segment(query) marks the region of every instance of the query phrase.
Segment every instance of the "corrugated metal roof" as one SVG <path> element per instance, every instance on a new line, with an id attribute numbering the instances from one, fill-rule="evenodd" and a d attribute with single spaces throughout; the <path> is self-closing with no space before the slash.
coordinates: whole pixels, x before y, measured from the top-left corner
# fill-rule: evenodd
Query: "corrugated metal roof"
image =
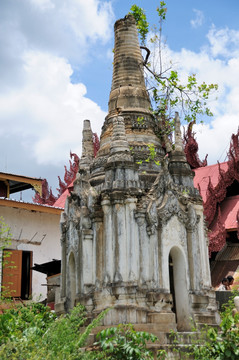
<path id="1" fill-rule="evenodd" d="M 239 261 L 237 260 L 230 260 L 232 261 L 226 260 L 222 260 L 224 261 L 216 261 L 216 262 L 211 273 L 211 279 L 213 288 L 214 287 L 218 287 L 220 284 L 223 278 L 229 275 L 230 275 L 234 276 L 235 272 L 236 272 L 239 265 Z"/>
<path id="2" fill-rule="evenodd" d="M 41 178 L 31 177 L 23 175 L 11 174 L 13 173 L 0 172 L 0 177 L 12 178 L 12 177 L 16 178 L 25 179 L 26 181 L 31 180 L 35 180 L 42 181 L 43 179 Z"/>
<path id="3" fill-rule="evenodd" d="M 239 261 L 239 246 L 226 246 L 224 250 L 217 255 L 216 260 L 217 261 L 222 261 L 235 260 Z M 238 264 L 239 266 L 239 263 Z"/>
<path id="4" fill-rule="evenodd" d="M 37 209 L 38 207 L 40 212 L 41 210 L 39 209 L 44 209 L 42 208 L 49 209 L 57 209 L 62 210 L 64 209 L 64 205 L 63 207 L 59 206 L 45 204 L 41 204 L 29 202 L 26 202 L 21 200 L 17 200 L 1 197 L 0 196 L 0 201 L 1 201 L 0 205 L 4 205 L 6 204 L 8 206 L 7 204 L 9 203 L 9 207 L 12 206 L 18 207 L 18 205 L 23 205 L 31 207 Z"/>

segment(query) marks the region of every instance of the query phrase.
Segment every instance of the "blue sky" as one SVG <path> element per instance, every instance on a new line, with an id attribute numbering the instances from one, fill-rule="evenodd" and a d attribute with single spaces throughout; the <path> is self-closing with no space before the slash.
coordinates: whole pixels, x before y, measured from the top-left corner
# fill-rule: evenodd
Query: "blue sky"
<path id="1" fill-rule="evenodd" d="M 91 119 L 92 129 L 99 134 L 106 114 L 112 74 L 113 25 L 116 20 L 126 15 L 133 3 L 144 8 L 151 26 L 158 21 L 155 9 L 160 2 L 151 0 L 141 0 L 134 2 L 123 0 L 102 1 L 98 0 L 1 0 L 0 5 L 0 73 L 1 84 L 0 91 L 0 171 L 36 177 L 47 178 L 54 191 L 58 184 L 57 176 L 64 176 L 64 165 L 68 165 L 70 150 L 80 154 L 82 125 L 84 119 Z M 219 83 L 218 100 L 210 103 L 215 116 L 204 124 L 196 126 L 201 158 L 209 152 L 209 164 L 224 160 L 232 132 L 236 133 L 239 123 L 239 2 L 235 0 L 180 0 L 167 0 L 167 16 L 163 31 L 166 42 L 166 49 L 167 58 L 172 60 L 183 77 L 188 73 L 196 72 L 200 81 Z"/>

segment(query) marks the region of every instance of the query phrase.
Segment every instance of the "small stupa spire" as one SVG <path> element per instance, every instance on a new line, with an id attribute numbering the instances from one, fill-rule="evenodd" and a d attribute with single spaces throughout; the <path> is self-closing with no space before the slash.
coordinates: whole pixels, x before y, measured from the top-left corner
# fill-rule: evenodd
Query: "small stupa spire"
<path id="1" fill-rule="evenodd" d="M 107 163 L 105 167 L 105 181 L 104 190 L 109 190 L 126 191 L 126 189 L 131 189 L 132 193 L 140 193 L 140 187 L 138 171 L 138 167 L 135 163 L 133 158 L 130 152 L 130 148 L 126 137 L 125 128 L 124 118 L 121 116 L 117 116 L 112 119 L 113 127 L 112 135 L 112 139 L 110 147 L 110 154 L 107 160 Z"/>
<path id="2" fill-rule="evenodd" d="M 112 154 L 120 152 L 128 152 L 130 151 L 128 142 L 126 137 L 125 130 L 124 118 L 122 116 L 118 116 L 114 118 L 113 119 L 113 129 L 112 140 L 110 148 L 110 154 Z"/>
<path id="3" fill-rule="evenodd" d="M 83 167 L 87 166 L 92 160 L 94 157 L 94 151 L 93 138 L 93 134 L 91 128 L 90 120 L 84 120 L 83 126 L 82 137 L 82 154 L 80 162 L 80 169 Z"/>
<path id="4" fill-rule="evenodd" d="M 181 126 L 180 120 L 178 112 L 175 112 L 175 129 L 174 133 L 175 141 L 173 150 L 169 154 L 169 171 L 173 178 L 176 183 L 188 187 L 194 188 L 193 181 L 193 173 L 187 161 L 183 146 L 183 142 L 182 137 L 180 126 Z"/>
<path id="5" fill-rule="evenodd" d="M 182 152 L 184 155 L 183 145 L 182 136 L 180 127 L 181 125 L 179 116 L 178 112 L 175 112 L 175 152 Z"/>

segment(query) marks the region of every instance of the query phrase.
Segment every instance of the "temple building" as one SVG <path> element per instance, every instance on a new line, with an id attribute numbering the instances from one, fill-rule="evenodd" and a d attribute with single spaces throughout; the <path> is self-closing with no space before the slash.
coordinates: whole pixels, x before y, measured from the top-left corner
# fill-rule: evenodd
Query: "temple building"
<path id="1" fill-rule="evenodd" d="M 150 110 L 150 100 L 146 90 L 143 72 L 143 61 L 139 45 L 136 25 L 133 17 L 129 15 L 115 23 L 115 40 L 113 76 L 108 111 L 101 133 L 99 150 L 96 157 L 94 153 L 93 136 L 89 119 L 84 121 L 82 151 L 78 173 L 73 185 L 73 189 L 66 200 L 65 209 L 61 216 L 62 275 L 60 295 L 54 309 L 59 313 L 68 312 L 77 302 L 85 305 L 89 317 L 93 317 L 106 308 L 111 308 L 102 322 L 106 326 L 121 323 L 133 323 L 136 328 L 156 333 L 173 330 L 186 331 L 191 329 L 191 318 L 195 325 L 203 323 L 215 324 L 217 311 L 214 292 L 211 287 L 211 281 L 208 254 L 208 239 L 204 220 L 202 199 L 193 182 L 193 173 L 186 159 L 180 129 L 180 122 L 177 112 L 175 116 L 175 144 L 167 156 L 161 140 L 157 135 L 153 116 Z M 149 161 L 149 144 L 153 144 L 156 152 L 155 161 Z"/>
<path id="2" fill-rule="evenodd" d="M 203 200 L 204 212 L 206 223 L 208 227 L 209 247 L 209 253 L 211 273 L 212 284 L 216 289 L 220 284 L 222 279 L 231 274 L 235 279 L 233 288 L 238 289 L 239 283 L 239 128 L 237 134 L 232 134 L 229 150 L 227 156 L 227 161 L 208 166 L 206 160 L 200 161 L 197 154 L 198 146 L 190 124 L 184 137 L 186 157 L 191 167 L 195 173 L 194 181 L 194 185 L 198 188 Z"/>

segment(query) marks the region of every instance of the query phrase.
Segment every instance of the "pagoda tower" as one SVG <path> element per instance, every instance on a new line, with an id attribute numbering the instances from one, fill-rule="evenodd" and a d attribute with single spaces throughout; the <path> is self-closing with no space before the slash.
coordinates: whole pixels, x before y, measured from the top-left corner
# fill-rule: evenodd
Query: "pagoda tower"
<path id="1" fill-rule="evenodd" d="M 202 201 L 197 189 L 193 186 L 193 174 L 183 152 L 179 116 L 175 114 L 175 143 L 167 157 L 158 137 L 143 74 L 143 62 L 138 41 L 137 29 L 134 19 L 130 14 L 123 19 L 118 20 L 115 25 L 115 40 L 114 63 L 112 86 L 109 99 L 109 108 L 102 130 L 100 141 L 100 148 L 95 159 L 93 151 L 92 132 L 89 120 L 85 120 L 83 133 L 82 156 L 73 191 L 66 201 L 65 210 L 61 218 L 62 269 L 61 286 L 61 294 L 55 306 L 56 313 L 68 312 L 74 305 L 80 302 L 86 307 L 89 317 L 93 317 L 106 308 L 111 308 L 102 322 L 106 326 L 122 323 L 133 323 L 135 328 L 156 333 L 173 330 L 186 331 L 191 329 L 191 318 L 195 325 L 202 323 L 215 324 L 217 310 L 214 293 L 211 288 L 208 254 L 208 243 L 204 222 Z M 161 163 L 157 166 L 154 161 L 144 161 L 149 157 L 148 144 L 153 144 L 156 150 L 156 159 Z"/>

